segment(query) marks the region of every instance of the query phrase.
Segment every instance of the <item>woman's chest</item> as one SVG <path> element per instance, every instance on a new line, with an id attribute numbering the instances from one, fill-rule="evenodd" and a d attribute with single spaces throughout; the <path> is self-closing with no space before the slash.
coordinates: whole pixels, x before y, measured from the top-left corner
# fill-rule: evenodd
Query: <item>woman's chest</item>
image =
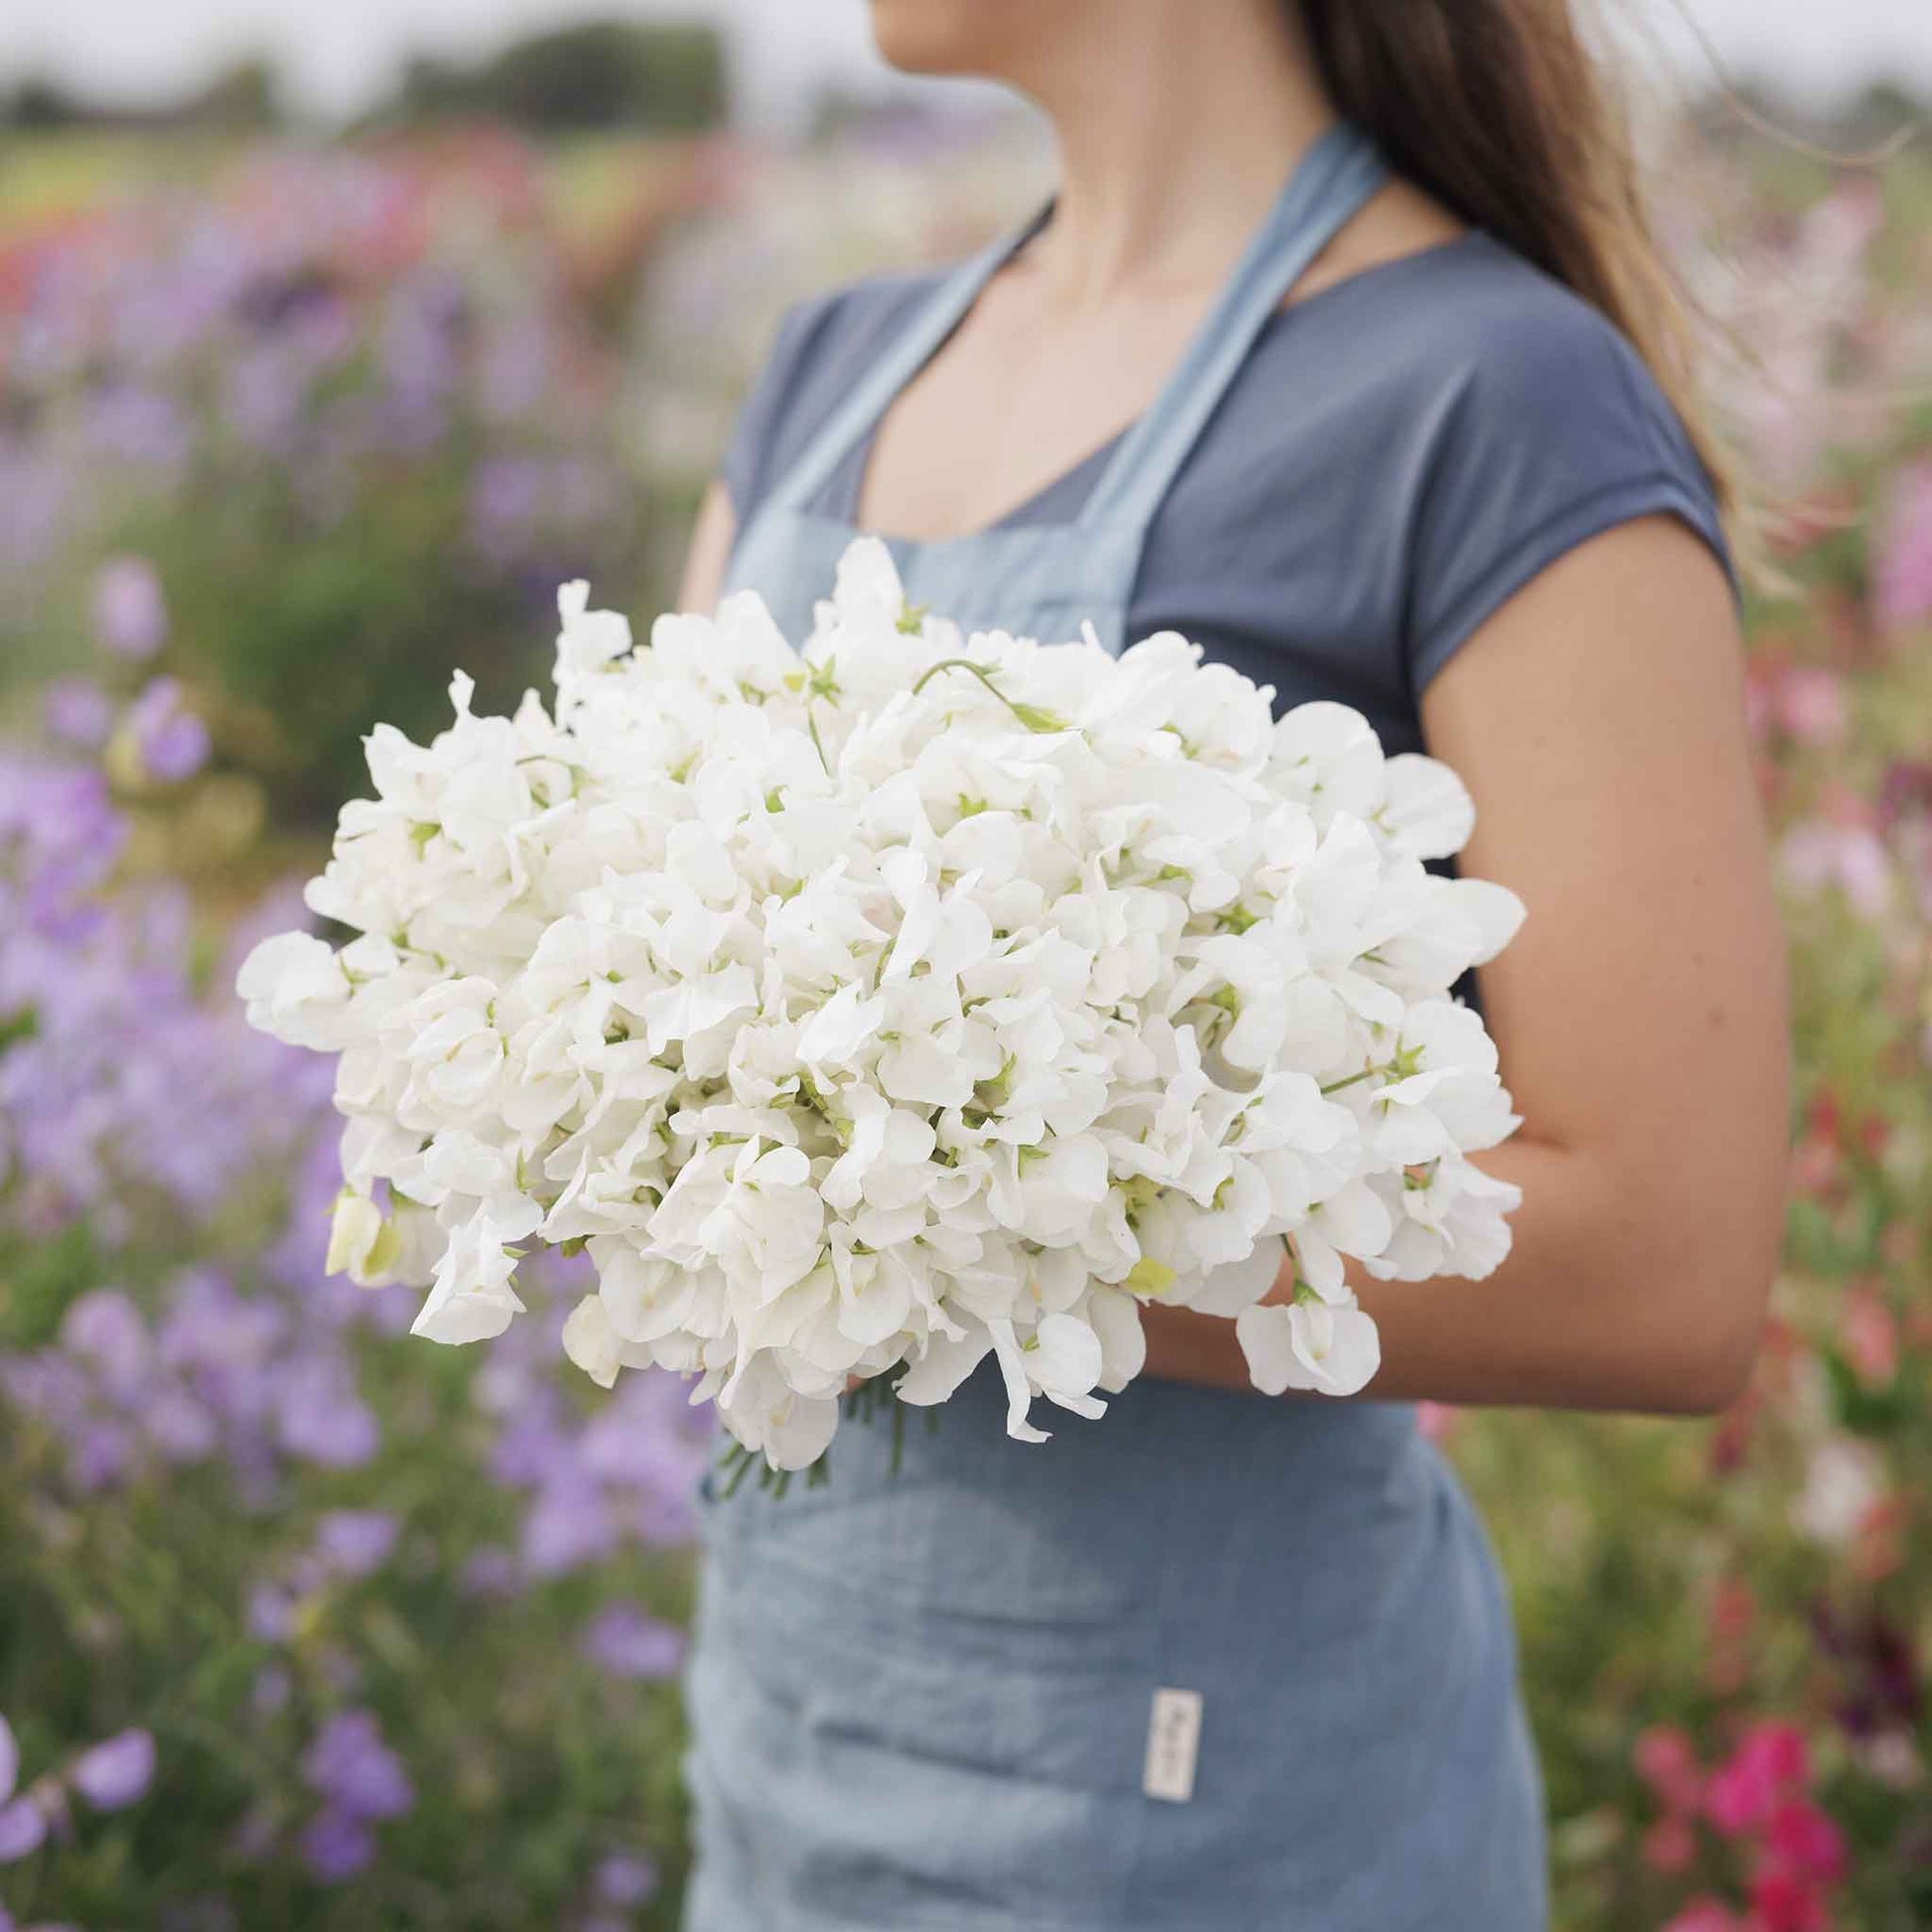
<path id="1" fill-rule="evenodd" d="M 1199 317 L 1199 296 L 1188 294 L 1112 305 L 1105 316 L 1061 317 L 1021 301 L 985 299 L 888 407 L 865 448 L 856 508 L 860 526 L 923 541 L 955 539 L 1002 523 L 1113 441 L 1154 403 Z"/>

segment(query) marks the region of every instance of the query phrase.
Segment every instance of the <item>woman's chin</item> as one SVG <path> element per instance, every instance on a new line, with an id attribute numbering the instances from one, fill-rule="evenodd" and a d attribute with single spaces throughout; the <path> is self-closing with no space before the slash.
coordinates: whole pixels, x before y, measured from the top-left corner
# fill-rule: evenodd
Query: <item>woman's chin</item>
<path id="1" fill-rule="evenodd" d="M 872 33 L 880 55 L 894 69 L 910 74 L 1003 77 L 1026 43 L 1038 34 L 1038 10 L 1051 7 L 1051 0 L 870 0 Z"/>

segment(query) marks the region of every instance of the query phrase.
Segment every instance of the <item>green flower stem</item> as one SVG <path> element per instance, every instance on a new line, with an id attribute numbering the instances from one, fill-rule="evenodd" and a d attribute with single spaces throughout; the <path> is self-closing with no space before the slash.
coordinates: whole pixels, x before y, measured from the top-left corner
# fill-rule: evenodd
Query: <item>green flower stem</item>
<path id="1" fill-rule="evenodd" d="M 911 686 L 911 695 L 916 697 L 930 680 L 940 672 L 956 669 L 966 670 L 979 679 L 986 689 L 1008 708 L 1019 722 L 1030 731 L 1047 733 L 1066 730 L 1066 721 L 1040 707 L 1013 700 L 1001 690 L 985 667 L 970 659 L 961 657 L 941 660 L 928 668 Z"/>

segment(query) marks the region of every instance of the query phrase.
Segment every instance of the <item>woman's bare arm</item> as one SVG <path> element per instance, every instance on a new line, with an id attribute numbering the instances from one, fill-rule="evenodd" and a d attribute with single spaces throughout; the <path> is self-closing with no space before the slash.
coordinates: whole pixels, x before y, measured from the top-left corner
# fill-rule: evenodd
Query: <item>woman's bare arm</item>
<path id="1" fill-rule="evenodd" d="M 735 516 L 731 500 L 722 483 L 714 482 L 707 489 L 693 527 L 678 595 L 678 609 L 683 612 L 709 613 L 716 608 L 735 535 Z"/>
<path id="2" fill-rule="evenodd" d="M 1657 517 L 1621 527 L 1579 547 L 1517 594 L 1449 664 L 1424 695 L 1429 747 L 1462 773 L 1478 806 L 1466 871 L 1511 886 L 1530 908 L 1521 934 L 1481 976 L 1486 1013 L 1524 1128 L 1479 1165 L 1523 1187 L 1512 1255 L 1488 1281 L 1355 1285 L 1382 1331 L 1383 1365 L 1370 1397 L 1698 1413 L 1725 1406 L 1748 1375 L 1781 1237 L 1788 1080 L 1783 952 L 1742 720 L 1740 657 L 1726 585 L 1707 550 L 1675 522 Z M 1150 1373 L 1225 1387 L 1249 1386 L 1231 1323 L 1178 1311 L 1149 1311 Z"/>

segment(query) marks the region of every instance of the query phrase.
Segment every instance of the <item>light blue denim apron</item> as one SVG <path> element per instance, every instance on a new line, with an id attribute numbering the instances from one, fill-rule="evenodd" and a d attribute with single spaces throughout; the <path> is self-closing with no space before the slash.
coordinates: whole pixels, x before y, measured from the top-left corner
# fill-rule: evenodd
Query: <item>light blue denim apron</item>
<path id="1" fill-rule="evenodd" d="M 935 1419 L 909 1414 L 897 1473 L 886 1421 L 842 1426 L 825 1487 L 706 1489 L 704 1579 L 688 1683 L 696 1853 L 686 1932 L 1536 1932 L 1545 1922 L 1540 1786 L 1520 1708 L 1509 1612 L 1486 1542 L 1461 1489 L 1403 1406 L 1291 1401 L 1143 1380 L 1095 1423 L 1055 1414 L 1045 1446 L 1007 1440 L 1002 1385 L 986 1363 Z M 1086 620 L 1118 650 L 1148 525 L 1262 327 L 1316 253 L 1384 179 L 1377 157 L 1352 130 L 1334 129 L 1300 164 L 1156 404 L 1123 440 L 1076 523 L 893 546 L 909 598 L 970 624 L 1064 638 Z M 791 636 L 806 633 L 853 528 L 808 509 L 829 475 L 953 330 L 989 278 L 1039 225 L 1039 217 L 957 271 L 742 532 L 728 582 L 759 589 Z"/>

